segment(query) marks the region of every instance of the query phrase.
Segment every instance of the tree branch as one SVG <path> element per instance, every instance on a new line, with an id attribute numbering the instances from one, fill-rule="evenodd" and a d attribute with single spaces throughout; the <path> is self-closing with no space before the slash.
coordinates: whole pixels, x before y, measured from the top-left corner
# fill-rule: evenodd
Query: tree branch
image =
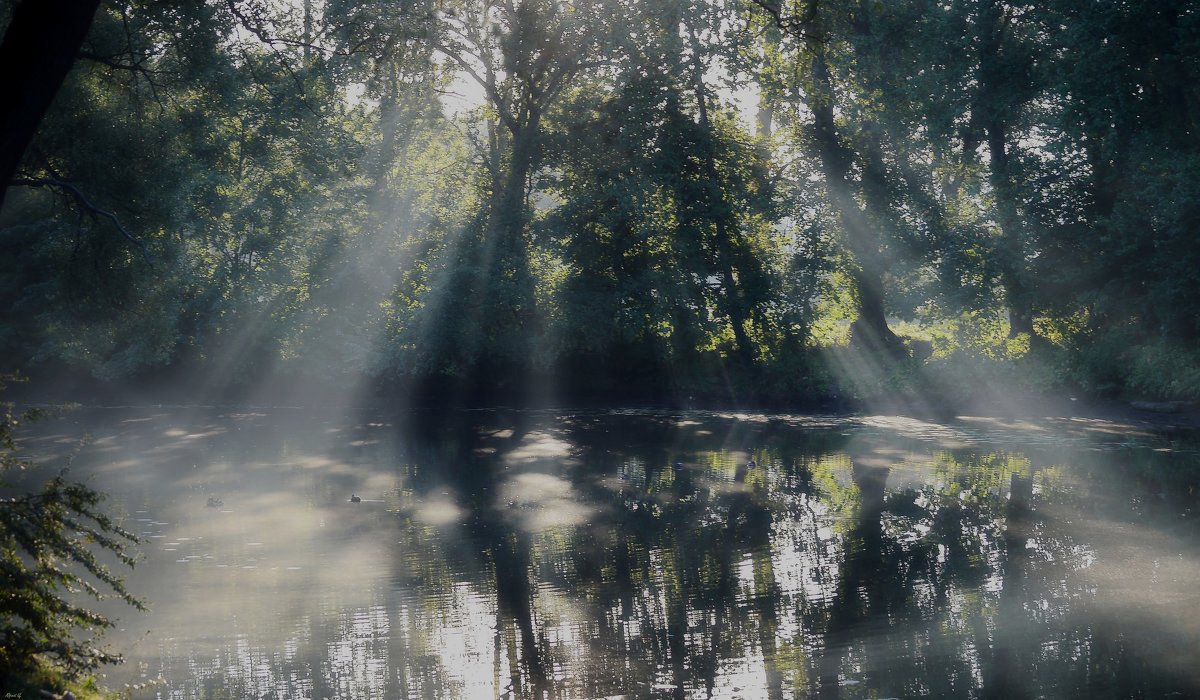
<path id="1" fill-rule="evenodd" d="M 780 0 L 752 0 L 753 3 L 761 8 L 769 14 L 776 25 L 780 29 L 802 40 L 812 40 L 819 41 L 821 37 L 815 27 L 817 17 L 821 0 L 804 0 L 803 13 L 797 14 L 785 15 Z"/>
<path id="2" fill-rule="evenodd" d="M 56 188 L 61 192 L 70 195 L 80 207 L 94 218 L 103 217 L 108 219 L 126 239 L 137 247 L 140 251 L 144 260 L 149 264 L 153 264 L 145 245 L 128 231 L 119 219 L 113 212 L 99 208 L 90 201 L 78 187 L 61 179 L 53 178 L 19 178 L 9 182 L 10 186 L 21 186 L 39 188 L 45 187 Z"/>

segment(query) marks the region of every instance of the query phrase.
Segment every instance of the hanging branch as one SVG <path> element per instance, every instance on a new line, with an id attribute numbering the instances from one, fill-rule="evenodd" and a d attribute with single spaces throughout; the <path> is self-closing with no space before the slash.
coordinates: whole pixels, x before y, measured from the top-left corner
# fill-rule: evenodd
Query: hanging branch
<path id="1" fill-rule="evenodd" d="M 89 214 L 95 219 L 99 217 L 107 218 L 127 240 L 139 249 L 144 260 L 149 264 L 153 265 L 145 244 L 130 233 L 125 227 L 115 213 L 101 208 L 93 204 L 78 187 L 61 179 L 54 177 L 48 178 L 20 178 L 10 182 L 10 186 L 21 186 L 38 188 L 47 187 L 56 189 L 61 193 L 69 195 L 83 211 Z"/>

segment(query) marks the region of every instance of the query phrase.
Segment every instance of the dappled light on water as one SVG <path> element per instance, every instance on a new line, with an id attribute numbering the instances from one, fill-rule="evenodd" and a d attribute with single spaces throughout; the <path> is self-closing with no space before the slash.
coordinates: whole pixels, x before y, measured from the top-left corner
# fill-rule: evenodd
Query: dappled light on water
<path id="1" fill-rule="evenodd" d="M 76 473 L 103 479 L 125 523 L 145 537 L 145 557 L 129 584 L 154 604 L 146 616 L 124 611 L 110 641 L 130 662 L 109 672 L 110 685 L 163 679 L 134 697 L 398 698 L 403 697 L 954 697 L 1190 695 L 1200 692 L 1200 678 L 1189 656 L 1200 636 L 1195 581 L 1200 579 L 1194 442 L 1116 424 L 965 419 L 948 423 L 882 415 L 855 418 L 652 412 L 472 413 L 453 430 L 417 431 L 374 416 L 347 421 L 299 411 L 248 413 L 85 411 L 71 417 L 97 438 L 77 459 Z M 47 457 L 67 450 L 61 431 L 28 438 L 27 450 Z"/>

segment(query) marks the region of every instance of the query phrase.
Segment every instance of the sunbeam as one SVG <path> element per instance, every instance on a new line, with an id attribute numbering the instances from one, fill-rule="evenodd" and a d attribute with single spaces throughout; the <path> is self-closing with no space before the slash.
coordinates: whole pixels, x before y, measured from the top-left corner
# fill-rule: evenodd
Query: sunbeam
<path id="1" fill-rule="evenodd" d="M 1148 3 L 691 0 L 193 0 L 181 3 L 12 0 L 0 11 L 0 567 L 0 691 L 13 697 L 252 698 L 563 697 L 1198 697 L 1196 602 L 1200 395 L 1200 64 L 1193 60 L 1200 17 L 1188 0 Z"/>

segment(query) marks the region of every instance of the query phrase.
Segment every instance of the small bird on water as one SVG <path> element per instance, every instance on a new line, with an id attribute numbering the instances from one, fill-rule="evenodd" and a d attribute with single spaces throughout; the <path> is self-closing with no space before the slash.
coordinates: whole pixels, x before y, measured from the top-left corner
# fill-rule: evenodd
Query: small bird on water
<path id="1" fill-rule="evenodd" d="M 207 502 L 206 507 L 214 508 L 218 508 L 223 506 L 223 502 L 220 498 L 210 497 Z"/>
<path id="2" fill-rule="evenodd" d="M 350 501 L 354 503 L 360 503 L 362 499 L 356 495 L 352 494 Z"/>

